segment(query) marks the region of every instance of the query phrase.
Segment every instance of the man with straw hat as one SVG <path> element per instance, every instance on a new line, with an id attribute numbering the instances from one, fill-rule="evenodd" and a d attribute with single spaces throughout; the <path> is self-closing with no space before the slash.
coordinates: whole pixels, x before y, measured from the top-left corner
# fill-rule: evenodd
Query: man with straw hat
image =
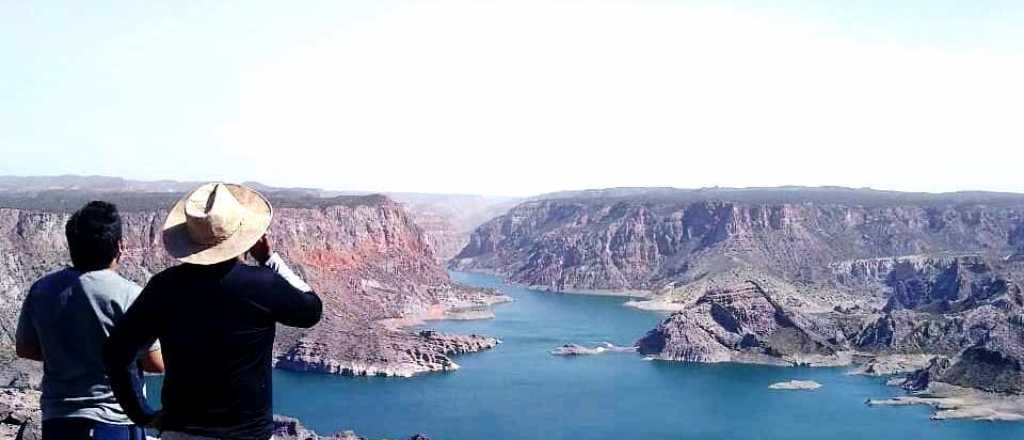
<path id="1" fill-rule="evenodd" d="M 197 188 L 172 207 L 163 228 L 163 243 L 168 253 L 183 263 L 154 276 L 107 340 L 105 358 L 112 387 L 124 410 L 134 422 L 161 430 L 163 439 L 269 439 L 272 434 L 272 351 L 276 324 L 307 328 L 318 323 L 323 308 L 319 297 L 271 250 L 266 234 L 273 214 L 269 202 L 256 191 L 241 185 L 210 183 Z M 166 371 L 162 391 L 162 410 L 155 411 L 147 405 L 138 376 L 129 373 L 137 352 L 159 338 L 164 354 Z M 259 263 L 259 267 L 243 264 L 240 260 L 248 253 Z"/>

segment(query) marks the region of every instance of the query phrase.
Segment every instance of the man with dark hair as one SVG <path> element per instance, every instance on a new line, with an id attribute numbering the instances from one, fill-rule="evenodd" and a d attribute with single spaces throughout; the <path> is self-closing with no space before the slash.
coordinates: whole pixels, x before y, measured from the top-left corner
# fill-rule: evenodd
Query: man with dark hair
<path id="1" fill-rule="evenodd" d="M 43 414 L 42 431 L 43 440 L 76 440 L 80 439 L 119 440 L 145 439 L 144 431 L 132 423 L 115 399 L 105 372 L 102 356 L 103 345 L 111 330 L 140 293 L 142 287 L 117 275 L 116 270 L 122 247 L 122 222 L 116 207 L 110 203 L 93 201 L 74 213 L 67 222 L 65 229 L 72 266 L 45 276 L 33 284 L 23 304 L 16 333 L 16 350 L 19 357 L 43 362 L 41 409 Z M 159 345 L 150 340 L 143 353 L 135 358 L 146 371 L 162 372 L 163 366 Z"/>
<path id="2" fill-rule="evenodd" d="M 269 202 L 255 190 L 239 185 L 212 183 L 201 186 L 173 206 L 164 225 L 163 244 L 170 255 L 184 263 L 161 272 L 151 279 L 138 299 L 112 333 L 106 345 L 105 357 L 113 389 L 128 414 L 136 423 L 160 428 L 163 440 L 266 440 L 272 436 L 272 354 L 276 324 L 310 328 L 320 320 L 323 306 L 318 296 L 272 251 L 266 235 L 273 214 Z M 138 376 L 129 373 L 134 354 L 154 338 L 160 338 L 168 364 L 162 391 L 162 409 L 158 412 L 147 406 Z M 239 262 L 248 253 L 260 264 L 252 266 Z"/>

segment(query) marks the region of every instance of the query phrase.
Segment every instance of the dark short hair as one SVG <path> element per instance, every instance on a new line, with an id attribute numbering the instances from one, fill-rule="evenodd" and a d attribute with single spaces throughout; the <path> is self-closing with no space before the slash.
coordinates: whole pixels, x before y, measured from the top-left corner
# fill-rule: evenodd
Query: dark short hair
<path id="1" fill-rule="evenodd" d="M 122 220 L 115 205 L 107 202 L 99 201 L 92 201 L 73 214 L 67 222 L 65 230 L 72 263 L 78 269 L 84 271 L 107 269 L 120 253 L 120 244 L 122 240 Z"/>

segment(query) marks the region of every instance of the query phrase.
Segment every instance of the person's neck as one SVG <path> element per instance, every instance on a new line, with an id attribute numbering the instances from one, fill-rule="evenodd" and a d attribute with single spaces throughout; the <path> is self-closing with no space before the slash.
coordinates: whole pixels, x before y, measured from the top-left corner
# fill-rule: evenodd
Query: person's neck
<path id="1" fill-rule="evenodd" d="M 209 265 L 185 264 L 191 267 L 195 270 L 200 272 L 217 276 L 223 276 L 232 270 L 239 263 L 239 259 L 232 258 L 232 259 Z"/>
<path id="2" fill-rule="evenodd" d="M 71 265 L 72 269 L 82 273 L 108 270 L 116 272 L 119 266 L 117 258 L 109 264 L 109 265 L 105 267 L 87 268 L 83 268 L 76 265 Z"/>

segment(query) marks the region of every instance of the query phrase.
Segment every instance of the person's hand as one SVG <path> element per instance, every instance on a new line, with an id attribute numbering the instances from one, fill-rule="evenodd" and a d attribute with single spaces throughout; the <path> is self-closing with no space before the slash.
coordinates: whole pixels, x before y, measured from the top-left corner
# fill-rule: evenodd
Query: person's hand
<path id="1" fill-rule="evenodd" d="M 258 263 L 262 265 L 265 264 L 270 257 L 272 252 L 268 237 L 265 233 L 252 247 L 248 252 Z"/>

